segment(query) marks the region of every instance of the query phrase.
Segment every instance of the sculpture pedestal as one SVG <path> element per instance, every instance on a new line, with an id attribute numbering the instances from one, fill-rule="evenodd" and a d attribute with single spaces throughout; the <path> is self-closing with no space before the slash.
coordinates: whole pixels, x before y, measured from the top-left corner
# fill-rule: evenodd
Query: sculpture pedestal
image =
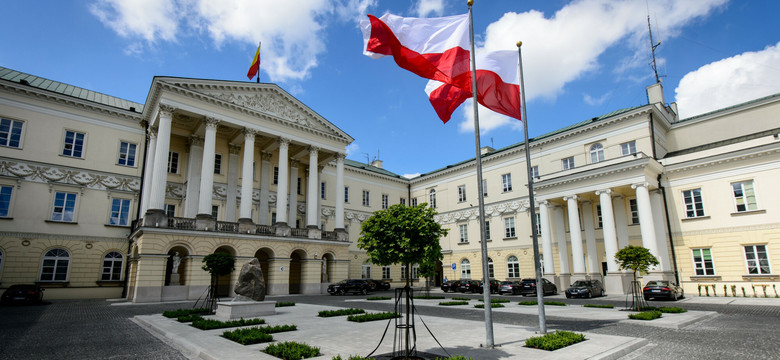
<path id="1" fill-rule="evenodd" d="M 215 316 L 220 319 L 224 319 L 255 318 L 257 317 L 276 314 L 275 301 L 234 301 L 232 302 L 218 302 Z"/>

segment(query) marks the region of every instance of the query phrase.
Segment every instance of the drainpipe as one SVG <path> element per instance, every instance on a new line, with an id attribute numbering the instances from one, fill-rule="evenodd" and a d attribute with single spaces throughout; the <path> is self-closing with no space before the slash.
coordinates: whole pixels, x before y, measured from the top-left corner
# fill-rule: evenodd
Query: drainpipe
<path id="1" fill-rule="evenodd" d="M 126 298 L 127 296 L 129 272 L 130 268 L 130 257 L 132 249 L 132 241 L 128 235 L 128 241 L 127 260 L 125 265 L 123 289 L 122 292 L 122 298 Z M 142 119 L 142 124 L 145 133 L 144 152 L 144 157 L 141 159 L 145 159 L 148 151 L 149 141 L 148 130 L 149 132 L 149 123 Z M 139 199 L 143 197 L 144 176 L 146 171 L 146 162 L 143 160 L 141 168 L 141 174 Z M 140 203 L 139 201 L 135 220 L 138 221 L 141 217 L 141 210 Z M 130 236 L 133 232 L 133 229 L 131 228 Z"/>
<path id="2" fill-rule="evenodd" d="M 660 173 L 657 178 L 658 184 L 660 190 L 662 195 L 666 220 L 667 231 L 669 235 L 669 242 L 671 250 L 673 269 L 676 283 L 680 285 L 678 267 L 675 248 L 673 239 L 671 221 L 670 222 L 669 211 L 665 188 L 662 184 L 661 180 L 662 176 Z"/>

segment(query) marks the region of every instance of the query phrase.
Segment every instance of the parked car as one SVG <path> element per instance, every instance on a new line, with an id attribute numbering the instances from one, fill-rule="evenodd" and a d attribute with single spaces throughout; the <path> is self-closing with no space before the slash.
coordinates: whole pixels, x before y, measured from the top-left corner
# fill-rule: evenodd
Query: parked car
<path id="1" fill-rule="evenodd" d="M 44 289 L 40 288 L 38 285 L 32 284 L 16 284 L 8 287 L 3 294 L 0 301 L 3 304 L 38 304 L 42 303 Z"/>
<path id="2" fill-rule="evenodd" d="M 371 289 L 370 285 L 366 280 L 360 279 L 346 279 L 336 283 L 329 285 L 327 290 L 329 294 L 334 295 L 343 295 L 347 293 L 354 293 L 367 294 Z"/>
<path id="3" fill-rule="evenodd" d="M 492 294 L 494 293 L 498 293 L 499 288 L 501 283 L 497 280 L 491 280 L 489 281 L 490 285 L 490 293 Z M 483 288 L 483 281 L 479 281 L 478 286 L 478 291 L 479 293 L 483 293 L 484 289 Z"/>
<path id="4" fill-rule="evenodd" d="M 451 291 L 455 291 L 453 285 L 454 287 L 454 283 L 458 281 L 456 280 L 451 280 L 449 281 L 444 281 L 441 286 L 441 290 L 446 293 L 446 292 Z"/>
<path id="5" fill-rule="evenodd" d="M 372 279 L 366 279 L 370 287 L 370 290 L 374 291 L 379 290 L 389 290 L 391 289 L 391 285 L 389 282 L 385 281 L 378 280 Z"/>
<path id="6" fill-rule="evenodd" d="M 451 286 L 451 290 L 463 293 L 467 292 L 471 292 L 473 293 L 478 292 L 478 288 L 479 282 L 474 280 L 458 280 Z"/>
<path id="7" fill-rule="evenodd" d="M 565 294 L 567 298 L 577 297 L 581 297 L 590 298 L 596 296 L 605 296 L 605 291 L 602 284 L 599 280 L 578 280 L 573 283 L 569 289 L 565 290 Z"/>
<path id="8" fill-rule="evenodd" d="M 684 291 L 679 285 L 668 281 L 649 281 L 643 288 L 643 295 L 645 300 L 663 298 L 676 301 L 679 298 L 684 298 Z"/>
<path id="9" fill-rule="evenodd" d="M 520 294 L 524 296 L 532 295 L 536 295 L 537 289 L 536 279 L 533 278 L 521 279 L 522 286 Z M 543 284 L 543 295 L 557 295 L 558 291 L 557 286 L 546 279 L 542 278 Z"/>
<path id="10" fill-rule="evenodd" d="M 504 281 L 500 283 L 498 293 L 501 295 L 505 293 L 511 294 L 514 295 L 519 294 L 522 288 L 522 284 L 518 281 Z"/>

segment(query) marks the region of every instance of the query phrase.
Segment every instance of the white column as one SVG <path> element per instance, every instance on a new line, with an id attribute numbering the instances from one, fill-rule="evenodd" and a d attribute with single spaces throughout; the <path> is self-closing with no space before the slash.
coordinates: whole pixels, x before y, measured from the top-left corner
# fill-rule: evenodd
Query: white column
<path id="1" fill-rule="evenodd" d="M 289 139 L 283 138 L 279 138 L 278 141 L 279 145 L 278 176 L 277 192 L 276 211 L 276 222 L 286 224 L 288 220 L 287 217 L 287 212 L 288 162 Z"/>
<path id="2" fill-rule="evenodd" d="M 640 224 L 640 230 L 644 247 L 650 250 L 651 254 L 658 257 L 657 241 L 655 231 L 655 226 L 651 208 L 647 183 L 633 184 L 632 187 L 636 192 L 636 196 L 639 220 Z"/>
<path id="3" fill-rule="evenodd" d="M 541 232 L 543 252 L 544 270 L 545 275 L 554 275 L 555 273 L 553 252 L 549 213 L 549 201 L 543 201 L 539 203 L 540 213 Z"/>
<path id="4" fill-rule="evenodd" d="M 660 190 L 655 191 L 650 193 L 650 199 L 653 212 L 653 218 L 655 222 L 655 228 L 657 239 L 657 243 L 659 267 L 662 271 L 668 272 L 672 271 L 669 254 L 669 250 L 666 232 L 663 209 L 663 200 Z"/>
<path id="5" fill-rule="evenodd" d="M 306 224 L 308 228 L 319 228 L 318 222 L 318 197 L 319 199 L 317 188 L 318 178 L 318 154 L 319 148 L 312 146 L 309 149 L 309 174 L 306 198 L 307 206 L 306 216 L 307 216 Z"/>
<path id="6" fill-rule="evenodd" d="M 345 154 L 339 153 L 336 156 L 337 163 L 336 164 L 336 191 L 334 192 L 335 196 L 335 229 L 344 229 L 344 162 Z"/>
<path id="7" fill-rule="evenodd" d="M 229 156 L 227 173 L 228 177 L 227 182 L 225 212 L 225 221 L 232 222 L 236 221 L 237 198 L 239 194 L 238 181 L 238 173 L 239 153 L 241 149 L 240 145 L 229 144 Z"/>
<path id="8" fill-rule="evenodd" d="M 596 275 L 601 273 L 600 269 L 600 264 L 598 260 L 598 254 L 595 236 L 595 230 L 593 210 L 593 203 L 590 201 L 584 201 L 581 205 L 585 238 L 588 273 L 592 275 Z"/>
<path id="9" fill-rule="evenodd" d="M 570 236 L 572 251 L 572 261 L 573 269 L 575 274 L 584 274 L 586 273 L 584 261 L 584 255 L 580 222 L 578 202 L 577 199 L 578 199 L 577 195 L 564 197 L 564 199 L 567 203 Z"/>
<path id="10" fill-rule="evenodd" d="M 555 230 L 559 252 L 560 270 L 560 275 L 570 275 L 568 249 L 566 241 L 564 218 L 564 214 L 562 206 L 554 206 L 553 211 Z"/>
<path id="11" fill-rule="evenodd" d="M 629 245 L 628 238 L 628 226 L 625 205 L 625 198 L 621 195 L 613 197 L 612 201 L 615 224 L 616 233 L 618 244 L 618 250 L 624 248 Z"/>
<path id="12" fill-rule="evenodd" d="M 596 192 L 600 200 L 602 219 L 602 230 L 603 232 L 607 266 L 607 273 L 613 273 L 619 271 L 614 257 L 618 249 L 617 237 L 615 227 L 615 222 L 612 204 L 611 193 L 611 189 L 604 189 Z"/>
<path id="13" fill-rule="evenodd" d="M 251 220 L 253 180 L 254 149 L 255 131 L 250 129 L 244 128 L 244 135 L 243 162 L 242 166 L 241 199 L 239 217 L 241 219 Z M 267 208 L 267 199 L 266 201 L 266 210 Z M 268 175 L 264 173 L 263 175 Z M 261 208 L 261 213 L 263 212 Z"/>
<path id="14" fill-rule="evenodd" d="M 298 193 L 297 189 L 298 185 L 298 167 L 300 163 L 295 160 L 291 160 L 289 164 L 290 164 L 289 191 L 289 207 L 288 222 L 291 227 L 297 227 L 296 221 L 297 219 Z"/>
<path id="15" fill-rule="evenodd" d="M 144 164 L 145 170 L 143 182 L 143 186 L 141 204 L 141 215 L 145 214 L 148 209 L 151 196 L 151 192 L 152 176 L 154 168 L 154 163 L 157 141 L 157 128 L 149 128 L 149 145 L 145 155 L 146 159 Z"/>
<path id="16" fill-rule="evenodd" d="M 190 137 L 187 177 L 187 185 L 185 198 L 184 217 L 189 218 L 194 218 L 198 212 L 199 195 L 201 178 L 204 138 L 194 135 Z"/>
<path id="17" fill-rule="evenodd" d="M 151 193 L 149 207 L 151 209 L 164 210 L 164 205 L 167 178 L 167 173 L 168 155 L 170 147 L 170 139 L 173 107 L 169 105 L 161 104 L 159 108 L 158 131 L 157 142 L 154 160 L 154 168 L 152 176 Z"/>
<path id="18" fill-rule="evenodd" d="M 204 149 L 201 176 L 201 180 L 198 207 L 198 215 L 211 215 L 212 206 L 214 171 L 214 165 L 216 141 L 216 133 L 219 120 L 209 117 L 204 120 L 206 127 L 204 141 Z"/>
<path id="19" fill-rule="evenodd" d="M 269 201 L 270 193 L 269 188 L 271 179 L 273 175 L 270 162 L 272 154 L 266 152 L 262 152 L 261 155 L 260 188 L 260 201 L 258 213 L 258 224 L 265 225 L 272 225 L 269 221 Z"/>

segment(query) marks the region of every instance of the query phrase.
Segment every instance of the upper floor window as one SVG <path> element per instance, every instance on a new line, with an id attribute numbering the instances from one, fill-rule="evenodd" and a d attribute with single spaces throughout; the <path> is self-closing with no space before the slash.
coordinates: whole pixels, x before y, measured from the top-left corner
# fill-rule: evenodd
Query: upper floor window
<path id="1" fill-rule="evenodd" d="M 400 204 L 405 206 L 406 204 L 406 198 L 401 197 L 399 202 Z"/>
<path id="2" fill-rule="evenodd" d="M 322 199 L 326 199 L 326 184 L 325 182 L 321 182 L 320 185 L 320 198 Z"/>
<path id="3" fill-rule="evenodd" d="M 345 203 L 349 203 L 349 187 L 344 186 L 344 201 Z"/>
<path id="4" fill-rule="evenodd" d="M 117 281 L 121 280 L 121 276 L 123 264 L 123 256 L 118 252 L 113 251 L 106 254 L 103 259 L 103 263 L 101 276 L 101 280 L 106 281 Z"/>
<path id="5" fill-rule="evenodd" d="M 10 211 L 11 200 L 13 192 L 13 186 L 0 186 L 0 217 L 9 217 Z"/>
<path id="6" fill-rule="evenodd" d="M 542 230 L 541 223 L 541 216 L 540 212 L 535 212 L 536 231 L 537 235 L 541 235 L 541 228 Z"/>
<path id="7" fill-rule="evenodd" d="M 623 156 L 628 155 L 635 154 L 637 151 L 636 147 L 636 143 L 634 140 L 624 143 L 621 144 L 621 153 Z"/>
<path id="8" fill-rule="evenodd" d="M 65 136 L 62 154 L 64 156 L 79 158 L 83 158 L 83 152 L 85 135 L 86 134 L 69 130 L 65 132 Z"/>
<path id="9" fill-rule="evenodd" d="M 629 206 L 631 218 L 631 224 L 639 224 L 640 220 L 639 221 L 638 209 L 637 200 L 635 199 L 630 199 L 629 202 Z"/>
<path id="10" fill-rule="evenodd" d="M 362 205 L 365 206 L 370 206 L 370 192 L 367 190 L 363 190 L 362 195 Z"/>
<path id="11" fill-rule="evenodd" d="M 164 211 L 167 217 L 175 217 L 176 209 L 176 205 L 172 204 L 164 204 Z"/>
<path id="12" fill-rule="evenodd" d="M 221 174 L 222 155 L 220 154 L 215 154 L 214 163 L 214 174 Z"/>
<path id="13" fill-rule="evenodd" d="M 412 198 L 412 206 L 417 206 L 418 204 L 418 199 L 416 198 Z"/>
<path id="14" fill-rule="evenodd" d="M 690 190 L 686 190 L 682 192 L 685 206 L 686 214 L 687 218 L 701 217 L 705 215 L 703 208 L 702 198 L 701 193 L 701 189 L 694 189 Z"/>
<path id="15" fill-rule="evenodd" d="M 278 167 L 274 167 L 273 178 L 273 184 L 278 185 L 279 172 L 279 168 Z"/>
<path id="16" fill-rule="evenodd" d="M 569 157 L 562 159 L 562 169 L 565 170 L 573 169 L 575 167 L 574 158 L 575 157 Z"/>
<path id="17" fill-rule="evenodd" d="M 298 177 L 297 179 L 296 186 L 296 194 L 301 195 L 302 193 L 302 178 Z"/>
<path id="18" fill-rule="evenodd" d="M 130 199 L 116 199 L 116 198 L 112 200 L 111 214 L 109 220 L 109 224 L 113 225 L 124 226 L 128 225 L 129 218 L 130 204 Z"/>
<path id="19" fill-rule="evenodd" d="M 483 179 L 482 182 L 482 195 L 483 197 L 487 197 L 488 196 L 487 181 Z"/>
<path id="20" fill-rule="evenodd" d="M 117 163 L 119 165 L 133 167 L 135 166 L 136 152 L 136 144 L 131 143 L 122 141 L 120 143 L 119 155 Z"/>
<path id="21" fill-rule="evenodd" d="M 597 227 L 599 228 L 603 228 L 603 220 L 601 206 L 600 204 L 596 206 L 597 218 Z"/>
<path id="22" fill-rule="evenodd" d="M 536 165 L 531 167 L 531 176 L 534 178 L 539 178 L 540 176 L 539 168 L 538 165 Z"/>
<path id="23" fill-rule="evenodd" d="M 430 189 L 429 192 L 429 206 L 433 208 L 435 208 L 437 207 L 436 202 L 436 190 L 434 189 Z"/>
<path id="24" fill-rule="evenodd" d="M 765 245 L 746 245 L 744 248 L 748 271 L 749 274 L 754 275 L 758 275 L 771 274 L 771 270 L 767 250 Z"/>
<path id="25" fill-rule="evenodd" d="M 502 190 L 503 192 L 507 192 L 512 191 L 512 190 L 511 172 L 507 174 L 503 174 L 502 177 Z"/>
<path id="26" fill-rule="evenodd" d="M 713 261 L 711 252 L 711 248 L 699 248 L 695 249 L 692 249 L 693 261 L 696 275 L 702 276 L 711 275 L 715 275 Z"/>
<path id="27" fill-rule="evenodd" d="M 56 192 L 51 217 L 51 221 L 73 222 L 75 218 L 75 210 L 77 194 L 76 193 Z"/>
<path id="28" fill-rule="evenodd" d="M 212 205 L 211 210 L 211 215 L 213 219 L 218 219 L 219 211 L 219 206 L 217 205 Z"/>
<path id="29" fill-rule="evenodd" d="M 737 212 L 753 211 L 758 209 L 753 180 L 731 183 L 732 186 Z"/>
<path id="30" fill-rule="evenodd" d="M 0 146 L 10 147 L 15 148 L 20 148 L 22 135 L 23 123 L 22 121 L 13 120 L 2 118 L 0 121 Z"/>
<path id="31" fill-rule="evenodd" d="M 591 163 L 595 163 L 606 160 L 605 159 L 604 148 L 602 144 L 598 143 L 596 143 L 591 146 L 589 151 L 591 160 Z"/>
<path id="32" fill-rule="evenodd" d="M 382 209 L 387 209 L 389 206 L 389 196 L 385 194 L 382 194 L 382 200 L 381 198 L 382 204 Z"/>
<path id="33" fill-rule="evenodd" d="M 468 228 L 467 224 L 460 224 L 459 227 L 460 238 L 459 242 L 462 243 L 468 243 Z"/>
<path id="34" fill-rule="evenodd" d="M 178 172 L 179 158 L 179 153 L 175 152 L 169 152 L 168 157 L 168 173 L 173 174 L 177 174 Z"/>
<path id="35" fill-rule="evenodd" d="M 39 281 L 67 281 L 67 277 L 69 268 L 69 253 L 66 249 L 56 248 L 46 252 L 42 260 L 40 277 Z"/>
<path id="36" fill-rule="evenodd" d="M 465 185 L 460 185 L 462 186 L 458 186 L 458 202 L 465 202 L 466 200 L 466 190 Z"/>
<path id="37" fill-rule="evenodd" d="M 490 231 L 490 222 L 489 220 L 485 220 L 484 224 L 485 228 L 485 233 L 486 241 L 490 241 L 491 240 Z"/>
<path id="38" fill-rule="evenodd" d="M 509 217 L 504 219 L 505 225 L 505 238 L 512 238 L 516 237 L 516 233 L 514 217 Z"/>

